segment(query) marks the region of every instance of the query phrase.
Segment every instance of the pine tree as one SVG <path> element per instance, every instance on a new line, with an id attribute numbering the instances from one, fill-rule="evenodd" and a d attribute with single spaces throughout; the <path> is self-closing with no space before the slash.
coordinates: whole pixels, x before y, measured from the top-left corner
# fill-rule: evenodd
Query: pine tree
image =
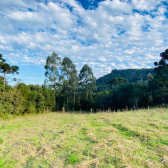
<path id="1" fill-rule="evenodd" d="M 7 63 L 6 62 L 5 58 L 4 60 L 1 53 L 0 55 L 0 62 L 1 60 L 0 65 L 0 73 L 3 73 L 4 74 L 4 78 L 3 85 L 5 87 L 6 80 L 5 76 L 6 78 L 6 74 L 12 74 L 17 73 L 18 75 L 19 71 L 18 73 L 19 67 L 17 66 L 11 66 Z"/>

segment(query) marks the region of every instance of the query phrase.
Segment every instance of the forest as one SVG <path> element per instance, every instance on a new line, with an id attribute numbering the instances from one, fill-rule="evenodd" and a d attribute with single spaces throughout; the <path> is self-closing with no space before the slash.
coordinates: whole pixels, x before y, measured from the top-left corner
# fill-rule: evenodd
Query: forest
<path id="1" fill-rule="evenodd" d="M 148 69 L 140 69 L 112 70 L 112 72 L 96 80 L 91 68 L 86 63 L 78 73 L 76 67 L 70 58 L 64 56 L 63 61 L 54 51 L 52 55 L 47 57 L 45 67 L 45 80 L 43 85 L 27 85 L 19 82 L 13 87 L 9 85 L 6 79 L 6 74 L 15 74 L 19 73 L 19 67 L 9 65 L 0 53 L 0 72 L 3 76 L 0 76 L 0 117 L 4 118 L 13 115 L 21 115 L 33 113 L 42 113 L 46 111 L 75 112 L 87 112 L 114 111 L 126 111 L 129 109 L 147 108 L 157 106 L 166 106 L 168 99 L 168 66 L 167 62 L 168 58 L 168 48 L 162 53 L 160 55 L 160 62 L 154 62 L 154 68 Z M 13 79 L 17 81 L 17 77 Z"/>

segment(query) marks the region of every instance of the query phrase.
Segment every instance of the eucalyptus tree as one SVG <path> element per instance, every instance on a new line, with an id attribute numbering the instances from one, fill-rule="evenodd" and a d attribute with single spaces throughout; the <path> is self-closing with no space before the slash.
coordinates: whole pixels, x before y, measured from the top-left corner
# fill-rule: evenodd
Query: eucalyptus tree
<path id="1" fill-rule="evenodd" d="M 91 96 L 94 90 L 96 90 L 96 78 L 95 78 L 91 68 L 86 64 L 85 64 L 82 68 L 79 75 L 79 82 L 80 88 L 82 91 L 82 92 L 85 96 L 84 95 L 87 105 L 88 106 L 86 106 L 88 110 L 89 93 Z"/>
<path id="2" fill-rule="evenodd" d="M 75 100 L 76 90 L 78 86 L 78 83 L 79 79 L 77 75 L 77 71 L 75 66 L 71 59 L 67 57 L 65 57 L 62 62 L 62 72 L 64 80 L 64 87 L 66 91 L 66 107 L 68 112 L 69 97 L 72 92 L 73 94 L 73 103 L 75 107 Z"/>
<path id="3" fill-rule="evenodd" d="M 52 87 L 54 91 L 55 95 L 55 106 L 57 101 L 56 101 L 58 94 L 58 92 L 61 86 L 62 86 L 62 82 L 61 65 L 61 58 L 54 52 L 53 51 L 52 55 L 47 57 L 46 61 L 46 65 L 44 67 L 46 71 L 45 73 L 45 77 L 48 79 L 44 81 L 46 82 L 44 83 L 48 83 L 48 85 Z"/>
<path id="4" fill-rule="evenodd" d="M 5 87 L 6 80 L 5 76 L 7 75 L 5 74 L 14 74 L 14 73 L 18 74 L 19 72 L 18 73 L 19 67 L 17 66 L 11 66 L 7 63 L 6 62 L 5 58 L 4 60 L 1 53 L 0 55 L 0 62 L 1 60 L 0 65 L 0 73 L 3 73 L 4 76 L 3 81 L 3 86 Z"/>

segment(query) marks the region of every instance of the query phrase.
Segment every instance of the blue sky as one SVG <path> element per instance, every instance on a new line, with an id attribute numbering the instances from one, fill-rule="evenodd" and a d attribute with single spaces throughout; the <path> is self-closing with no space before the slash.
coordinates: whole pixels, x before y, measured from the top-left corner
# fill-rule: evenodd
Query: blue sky
<path id="1" fill-rule="evenodd" d="M 75 64 L 79 73 L 83 65 L 87 63 L 92 69 L 97 78 L 111 72 L 112 69 L 141 68 L 146 68 L 153 67 L 153 62 L 157 61 L 161 52 L 168 48 L 168 5 L 167 0 L 86 0 L 4 0 L 0 0 L 0 51 L 9 63 L 20 67 L 20 73 L 17 77 L 27 84 L 43 84 L 44 80 L 44 68 L 46 57 L 54 51 L 63 59 L 67 55 Z"/>

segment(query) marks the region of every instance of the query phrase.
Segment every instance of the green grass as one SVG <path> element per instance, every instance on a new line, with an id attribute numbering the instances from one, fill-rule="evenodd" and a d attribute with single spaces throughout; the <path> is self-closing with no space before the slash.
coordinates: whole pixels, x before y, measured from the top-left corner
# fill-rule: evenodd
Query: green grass
<path id="1" fill-rule="evenodd" d="M 35 168 L 54 168 L 65 167 L 92 168 L 96 167 L 109 168 L 122 168 L 126 167 L 139 168 L 161 168 L 168 167 L 168 109 L 164 108 L 153 109 L 132 111 L 127 112 L 111 113 L 82 114 L 52 113 L 33 115 L 29 115 L 20 117 L 16 117 L 9 120 L 0 119 L 0 168 Z"/>
<path id="2" fill-rule="evenodd" d="M 1 137 L 0 139 L 0 143 L 1 145 L 4 141 Z"/>

